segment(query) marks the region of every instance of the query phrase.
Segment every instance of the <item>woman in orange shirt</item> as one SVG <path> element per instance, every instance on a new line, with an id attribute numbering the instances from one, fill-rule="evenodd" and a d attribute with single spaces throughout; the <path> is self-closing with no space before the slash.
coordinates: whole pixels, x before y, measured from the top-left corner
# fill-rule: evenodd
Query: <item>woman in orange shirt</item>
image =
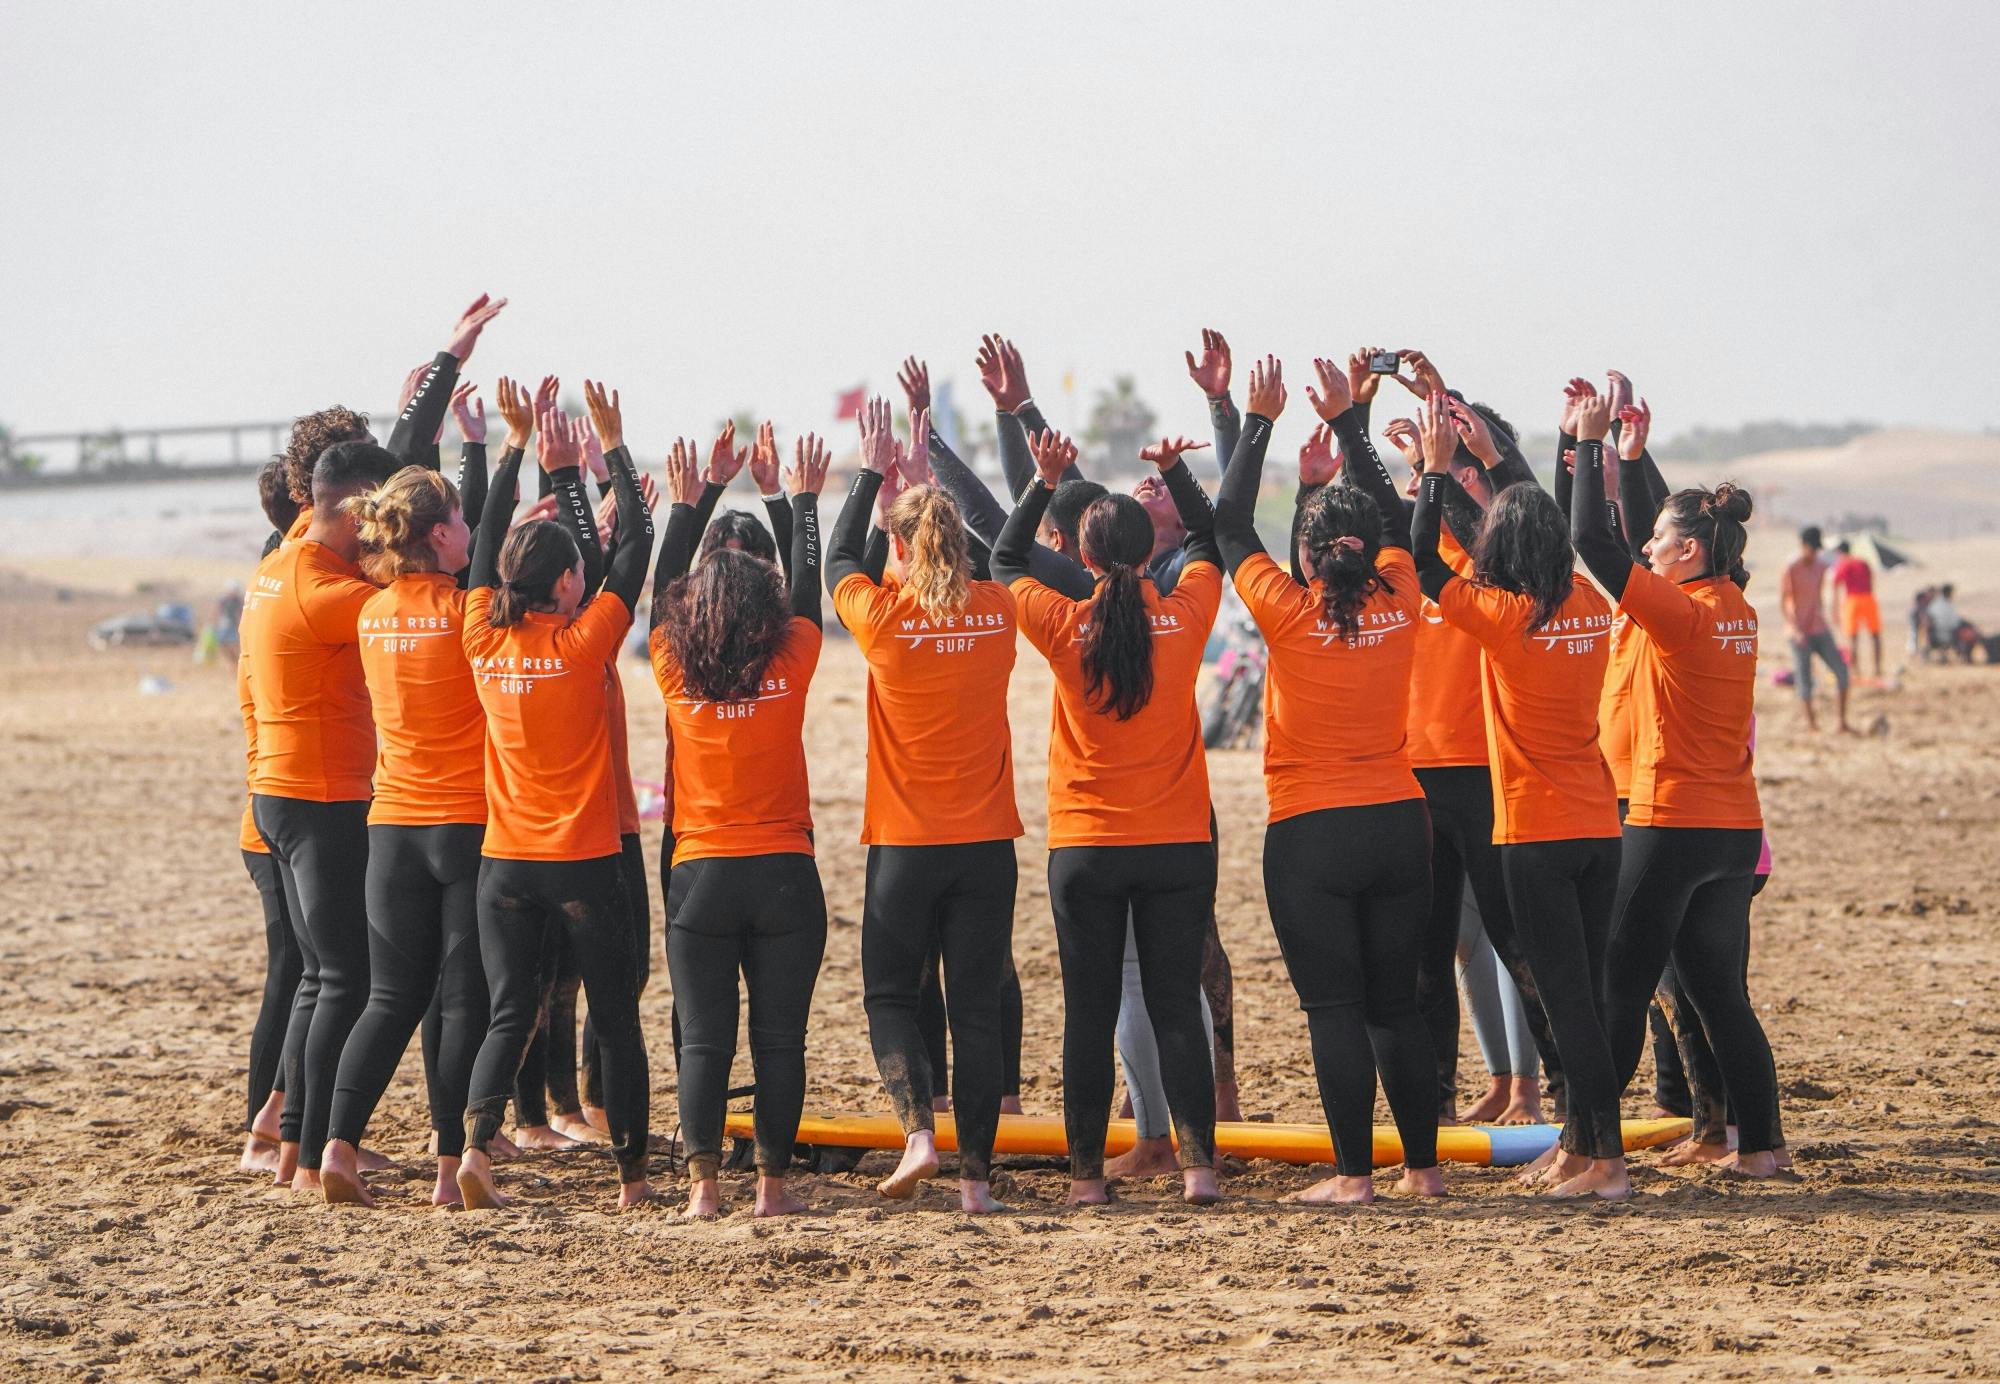
<path id="1" fill-rule="evenodd" d="M 1048 875 L 1065 987 L 1064 1107 L 1074 1203 L 1108 1202 L 1103 1164 L 1128 916 L 1136 940 L 1146 1004 L 1159 1049 L 1187 1201 L 1205 1205 L 1219 1198 L 1213 1166 L 1215 1091 L 1200 1001 L 1202 964 L 1216 881 L 1207 774 L 1193 687 L 1222 594 L 1209 503 L 1180 457 L 1194 443 L 1167 439 L 1141 453 L 1159 467 L 1187 529 L 1187 561 L 1173 590 L 1163 597 L 1145 575 L 1156 542 L 1153 523 L 1137 499 L 1107 494 L 1084 511 L 1079 529 L 1081 558 L 1098 580 L 1090 598 L 1075 601 L 1027 574 L 1034 535 L 1076 451 L 1060 434 L 1044 433 L 1031 445 L 1038 473 L 1002 529 L 992 557 L 993 573 L 1014 594 L 1021 629 L 1048 660 L 1056 681 L 1048 781 Z"/>
<path id="2" fill-rule="evenodd" d="M 1485 736 L 1492 765 L 1493 844 L 1497 845 L 1511 912 L 1564 1063 L 1569 1105 L 1559 1155 L 1548 1174 L 1558 1196 L 1628 1197 L 1615 1072 L 1597 1005 L 1619 865 L 1619 824 L 1614 786 L 1598 745 L 1596 711 L 1609 650 L 1611 607 L 1575 566 L 1568 523 L 1546 491 L 1521 483 L 1501 491 L 1486 512 L 1468 580 L 1455 573 L 1439 552 L 1440 521 L 1458 483 L 1446 469 L 1460 439 L 1446 400 L 1433 397 L 1420 409 L 1424 470 L 1411 527 L 1420 584 L 1448 623 L 1479 641 Z"/>
<path id="3" fill-rule="evenodd" d="M 698 493 L 692 445 L 676 447 L 667 471 L 673 503 L 656 573 L 650 646 L 655 675 L 666 701 L 672 751 L 673 822 L 667 957 L 681 1032 L 679 1106 L 691 1186 L 686 1214 L 697 1218 L 720 1213 L 719 1171 L 725 1099 L 736 1048 L 739 970 L 748 992 L 753 1069 L 757 1216 L 791 1214 L 807 1209 L 785 1186 L 805 1093 L 804 1039 L 826 935 L 825 902 L 814 860 L 809 788 L 802 735 L 805 700 L 822 644 L 817 499 L 829 466 L 826 445 L 811 434 L 799 440 L 788 480 L 793 506 L 793 567 L 789 595 L 774 566 L 740 550 L 720 548 L 690 574 Z"/>
<path id="4" fill-rule="evenodd" d="M 1402 1140 L 1406 1169 L 1399 1191 L 1432 1196 L 1444 1191 L 1436 1156 L 1438 1076 L 1431 1041 L 1416 1004 L 1419 953 L 1429 912 L 1431 840 L 1428 811 L 1407 750 L 1408 700 L 1420 596 L 1405 534 L 1383 524 L 1383 513 L 1401 514 L 1401 501 L 1356 412 L 1345 373 L 1329 360 L 1316 362 L 1323 395 L 1307 394 L 1342 444 L 1345 484 L 1324 486 L 1307 504 L 1298 528 L 1298 562 L 1308 586 L 1270 559 L 1256 533 L 1254 514 L 1266 446 L 1286 399 L 1279 363 L 1269 356 L 1252 370 L 1245 428 L 1219 494 L 1216 537 L 1235 584 L 1270 647 L 1264 766 L 1270 805 L 1263 870 L 1273 926 L 1308 1024 L 1322 1102 L 1335 1148 L 1336 1175 L 1297 1195 L 1308 1202 L 1365 1202 L 1373 1199 L 1373 1115 L 1378 1071 Z"/>
<path id="5" fill-rule="evenodd" d="M 624 539 L 614 552 L 602 591 L 585 604 L 584 563 L 574 538 L 552 521 L 534 521 L 507 532 L 519 458 L 510 448 L 492 478 L 495 497 L 481 517 L 464 614 L 463 641 L 486 719 L 485 786 L 488 813 L 478 888 L 479 941 L 491 999 L 491 1019 L 473 1066 L 465 1115 L 465 1149 L 457 1180 L 468 1208 L 501 1205 L 488 1157 L 541 1006 L 541 964 L 560 931 L 576 956 L 605 1051 L 606 1108 L 624 1207 L 652 1196 L 646 1175 L 649 1082 L 621 868 L 615 784 L 610 758 L 606 669 L 631 623 L 651 547 L 651 526 L 623 440 L 618 396 L 586 381 L 586 400 L 612 475 Z M 538 460 L 563 488 L 576 483 L 579 454 L 560 409 L 539 414 Z"/>
<path id="6" fill-rule="evenodd" d="M 1741 593 L 1748 576 L 1741 564 L 1751 497 L 1733 485 L 1676 491 L 1659 510 L 1640 567 L 1607 519 L 1603 447 L 1609 409 L 1594 406 L 1579 418 L 1572 528 L 1575 545 L 1590 572 L 1647 637 L 1637 656 L 1633 688 L 1633 764 L 1619 885 L 1605 964 L 1604 1019 L 1621 1091 L 1636 1070 L 1645 1039 L 1647 1010 L 1668 960 L 1708 1034 L 1739 1119 L 1739 1150 L 1728 1163 L 1749 1176 L 1775 1173 L 1782 1144 L 1771 1048 L 1743 984 L 1749 913 L 1762 837 L 1762 818 L 1749 746 L 1756 671 L 1757 615 Z"/>
<path id="7" fill-rule="evenodd" d="M 888 577 L 879 582 L 867 573 L 864 552 L 871 514 L 884 479 L 895 470 L 924 479 L 928 414 L 919 408 L 911 420 L 913 442 L 907 455 L 893 437 L 888 404 L 878 398 L 861 412 L 861 466 L 835 528 L 827 579 L 836 612 L 868 660 L 868 747 L 862 842 L 869 848 L 861 942 L 865 1003 L 877 1067 L 907 1135 L 903 1164 L 877 1189 L 890 1198 L 909 1198 L 937 1168 L 932 1098 L 945 1073 L 934 1072 L 917 1012 L 926 972 L 942 952 L 955 1060 L 951 1084 L 958 1136 L 961 1208 L 972 1214 L 1003 1209 L 990 1193 L 990 1160 L 1004 1086 L 1002 994 L 1009 965 L 1017 875 L 1013 841 L 1022 831 L 1015 803 L 1007 693 L 1016 654 L 1016 604 L 1005 588 L 974 571 L 961 513 L 943 490 L 921 482 L 902 492 L 887 511 Z"/>
<path id="8" fill-rule="evenodd" d="M 483 766 L 485 723 L 462 640 L 466 598 L 454 575 L 467 564 L 472 535 L 456 488 L 438 472 L 415 465 L 400 471 L 380 490 L 347 501 L 364 548 L 363 571 L 385 586 L 362 607 L 359 623 L 362 665 L 373 707 L 377 745 L 366 882 L 371 986 L 368 1004 L 343 1047 L 322 1163 L 322 1185 L 327 1201 L 374 1205 L 355 1162 L 361 1134 L 435 994 L 440 1018 L 435 1050 L 426 1054 L 439 1161 L 433 1204 L 455 1204 L 467 1091 L 474 1055 L 487 1029 L 488 1003 L 478 944 L 476 894 L 486 813 Z"/>

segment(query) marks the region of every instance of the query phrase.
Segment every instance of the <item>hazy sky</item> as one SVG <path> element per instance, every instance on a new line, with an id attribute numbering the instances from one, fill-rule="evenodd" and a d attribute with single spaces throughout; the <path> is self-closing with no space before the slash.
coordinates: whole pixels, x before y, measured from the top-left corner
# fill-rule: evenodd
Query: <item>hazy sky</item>
<path id="1" fill-rule="evenodd" d="M 828 426 L 836 390 L 887 386 L 903 352 L 925 354 L 968 412 L 985 406 L 969 362 L 982 328 L 1014 334 L 1051 418 L 1078 422 L 1090 391 L 1127 371 L 1172 426 L 1206 428 L 1180 358 L 1204 324 L 1225 329 L 1239 354 L 1276 350 L 1291 368 L 1297 412 L 1310 355 L 1370 343 L 1426 347 L 1454 382 L 1534 431 L 1553 423 L 1563 377 L 1621 366 L 1653 401 L 1660 431 L 1773 416 L 1985 427 L 2000 423 L 2000 83 L 2000 4 L 1592 4 L 670 5 L 96 5 L 3 0 L 0 20 L 0 420 L 22 430 L 277 418 L 338 401 L 379 410 L 479 290 L 510 296 L 470 373 L 601 375 L 623 389 L 633 443 L 649 453 L 742 407 L 774 414 L 785 432 Z"/>

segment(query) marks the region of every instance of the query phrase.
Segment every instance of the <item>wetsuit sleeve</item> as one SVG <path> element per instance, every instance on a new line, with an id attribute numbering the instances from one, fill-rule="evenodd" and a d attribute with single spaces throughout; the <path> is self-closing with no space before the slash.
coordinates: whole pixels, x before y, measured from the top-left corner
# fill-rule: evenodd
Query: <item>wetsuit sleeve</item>
<path id="1" fill-rule="evenodd" d="M 975 581 L 987 581 L 992 580 L 990 564 L 991 549 L 976 536 L 968 533 L 968 554 L 971 571 L 971 579 Z M 874 579 L 879 580 L 880 573 L 878 569 Z M 884 545 L 886 557 L 886 536 Z"/>
<path id="2" fill-rule="evenodd" d="M 637 477 L 629 451 L 621 445 L 608 451 L 605 456 L 616 500 L 618 534 L 605 574 L 604 589 L 622 600 L 628 612 L 635 611 L 639 595 L 645 581 L 647 564 L 652 555 L 654 528 L 639 489 Z"/>
<path id="3" fill-rule="evenodd" d="M 1660 471 L 1649 450 L 1642 448 L 1640 464 L 1644 471 L 1647 491 L 1650 498 L 1652 513 L 1657 514 L 1658 510 L 1670 496 L 1671 490 Z"/>
<path id="4" fill-rule="evenodd" d="M 698 544 L 701 535 L 705 533 L 725 488 L 722 484 L 710 482 L 705 484 L 701 493 L 693 507 L 694 529 L 694 543 Z"/>
<path id="5" fill-rule="evenodd" d="M 407 464 L 420 464 L 421 449 L 433 447 L 447 412 L 450 398 L 457 382 L 458 360 L 448 352 L 440 351 L 392 429 L 386 448 Z M 434 458 L 431 467 L 437 469 Z"/>
<path id="6" fill-rule="evenodd" d="M 996 429 L 1000 442 L 1000 456 L 1004 477 L 1010 495 L 1018 496 L 1023 486 L 1035 481 L 1036 471 L 1028 443 L 1030 435 L 1051 431 L 1047 421 L 1030 399 L 1016 413 L 1001 412 Z M 1073 461 L 1060 478 L 1060 482 L 1083 479 L 1085 474 Z"/>
<path id="7" fill-rule="evenodd" d="M 1564 433 L 1559 436 L 1556 452 L 1556 466 L 1552 493 L 1564 515 L 1572 514 L 1574 481 L 1571 472 L 1564 466 L 1563 459 L 1565 453 L 1574 449 L 1577 441 L 1573 435 Z"/>
<path id="8" fill-rule="evenodd" d="M 791 498 L 793 524 L 790 587 L 793 616 L 809 620 L 817 629 L 822 623 L 822 594 L 820 582 L 821 558 L 816 495 L 802 490 Z"/>
<path id="9" fill-rule="evenodd" d="M 1577 551 L 1591 575 L 1607 590 L 1614 602 L 1621 600 L 1635 569 L 1630 550 L 1614 529 L 1616 521 L 1604 496 L 1603 447 L 1601 440 L 1577 443 L 1571 518 L 1572 538 Z"/>
<path id="10" fill-rule="evenodd" d="M 996 542 L 1007 517 L 1007 511 L 993 495 L 989 488 L 948 446 L 933 427 L 928 440 L 927 449 L 934 478 L 957 505 L 968 531 L 990 547 Z M 1000 412 L 998 426 L 1004 442 L 1012 415 Z"/>
<path id="11" fill-rule="evenodd" d="M 1440 523 L 1446 500 L 1447 487 L 1457 485 L 1449 474 L 1426 472 L 1422 478 L 1411 519 L 1411 549 L 1415 562 L 1420 585 L 1425 595 L 1434 601 L 1439 600 L 1444 588 L 1458 578 L 1440 554 Z"/>
<path id="12" fill-rule="evenodd" d="M 1374 500 L 1384 520 L 1383 543 L 1385 547 L 1408 548 L 1409 530 L 1407 524 L 1398 524 L 1397 519 L 1404 514 L 1403 500 L 1369 437 L 1359 411 L 1352 406 L 1330 422 L 1340 444 L 1343 457 L 1343 474 L 1351 485 Z"/>
<path id="13" fill-rule="evenodd" d="M 857 471 L 832 532 L 826 575 L 827 589 L 832 593 L 847 576 L 866 575 L 865 551 L 869 530 L 869 519 L 883 480 L 881 473 L 862 466 Z"/>
<path id="14" fill-rule="evenodd" d="M 885 574 L 889 552 L 888 536 L 880 529 L 871 527 L 862 560 L 862 570 L 871 582 L 879 584 Z"/>
<path id="15" fill-rule="evenodd" d="M 1273 421 L 1263 415 L 1251 414 L 1240 432 L 1232 457 L 1225 467 L 1215 509 L 1215 540 L 1225 569 L 1233 575 L 1247 558 L 1266 552 L 1255 528 L 1255 508 Z"/>
<path id="16" fill-rule="evenodd" d="M 1219 470 L 1225 477 L 1233 461 L 1242 429 L 1242 416 L 1226 391 L 1222 396 L 1208 399 L 1208 405 L 1214 444 L 1216 462 Z"/>
<path id="17" fill-rule="evenodd" d="M 994 547 L 990 564 L 995 579 L 1008 586 L 1031 575 L 1029 558 L 1036 545 L 1033 537 L 1045 514 L 1052 490 L 1036 481 L 1027 486 L 1004 526 Z"/>
<path id="18" fill-rule="evenodd" d="M 774 536 L 774 543 L 787 583 L 791 581 L 793 574 L 793 558 L 792 551 L 793 529 L 792 508 L 783 495 L 775 498 L 764 499 L 767 520 Z"/>
<path id="19" fill-rule="evenodd" d="M 1640 461 L 1620 464 L 1618 505 L 1623 525 L 1623 534 L 1634 563 L 1644 563 L 1643 551 L 1651 535 L 1652 519 L 1658 513 L 1659 503 L 1651 494 L 1647 465 L 1642 454 Z M 1657 468 L 1651 468 L 1653 474 L 1657 476 Z"/>
<path id="20" fill-rule="evenodd" d="M 467 442 L 462 445 L 459 471 L 456 484 L 460 495 L 463 515 L 468 526 L 476 531 L 483 511 L 488 489 L 487 456 L 485 444 Z"/>
<path id="21" fill-rule="evenodd" d="M 1182 457 L 1161 476 L 1174 502 L 1178 516 L 1186 530 L 1183 552 L 1182 572 L 1188 562 L 1207 562 L 1220 567 L 1221 559 L 1215 532 L 1216 516 L 1209 498 Z"/>
<path id="22" fill-rule="evenodd" d="M 1486 470 L 1488 481 L 1495 493 L 1517 483 L 1539 484 L 1532 467 L 1514 439 L 1502 429 L 1487 420 L 1489 433 L 1501 459 Z"/>
<path id="23" fill-rule="evenodd" d="M 409 460 L 413 464 L 434 472 L 442 472 L 440 443 L 434 438 L 427 443 L 421 445 Z"/>
<path id="24" fill-rule="evenodd" d="M 492 481 L 493 494 L 484 508 L 472 543 L 468 583 L 470 589 L 497 586 L 498 554 L 512 516 L 519 471 L 524 454 L 521 448 L 504 448 Z"/>
<path id="25" fill-rule="evenodd" d="M 556 520 L 576 541 L 582 557 L 586 598 L 597 591 L 605 577 L 605 555 L 579 467 L 567 467 L 549 474 L 552 490 L 556 497 Z"/>
<path id="26" fill-rule="evenodd" d="M 284 541 L 284 534 L 274 528 L 267 537 L 260 553 L 260 561 L 281 546 Z"/>
<path id="27" fill-rule="evenodd" d="M 686 573 L 690 566 L 698 535 L 698 512 L 695 506 L 683 503 L 676 503 L 671 506 L 659 550 L 654 575 L 652 618 L 656 627 L 664 613 L 665 605 L 661 597 L 666 588 Z"/>

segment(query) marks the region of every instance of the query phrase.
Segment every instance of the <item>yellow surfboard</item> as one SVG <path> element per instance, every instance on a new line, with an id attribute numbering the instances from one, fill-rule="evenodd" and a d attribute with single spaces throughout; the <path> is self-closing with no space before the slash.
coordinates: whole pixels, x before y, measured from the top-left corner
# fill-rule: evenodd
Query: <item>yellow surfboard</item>
<path id="1" fill-rule="evenodd" d="M 1531 1162 L 1552 1146 L 1560 1132 L 1556 1125 L 1523 1126 L 1451 1126 L 1438 1129 L 1439 1160 L 1486 1166 L 1515 1166 Z M 1333 1162 L 1332 1138 L 1325 1126 L 1252 1122 L 1217 1122 L 1216 1151 L 1242 1158 L 1266 1158 L 1299 1165 Z M 804 1144 L 887 1149 L 900 1148 L 905 1141 L 901 1125 L 893 1115 L 810 1114 L 801 1119 L 796 1139 Z M 1058 1116 L 1001 1115 L 994 1152 L 1061 1157 L 1067 1153 L 1064 1121 Z M 1627 1152 L 1679 1141 L 1692 1131 L 1688 1119 L 1624 1120 L 1623 1143 Z M 1375 1126 L 1373 1160 L 1377 1167 L 1398 1165 L 1403 1159 L 1401 1140 L 1392 1126 Z M 1137 1138 L 1133 1120 L 1111 1120 L 1107 1130 L 1106 1153 L 1114 1156 L 1130 1149 Z M 940 1151 L 957 1149 L 954 1116 L 948 1113 L 936 1115 L 936 1140 Z M 729 1135 L 747 1139 L 754 1134 L 751 1113 L 731 1110 L 724 1125 Z"/>

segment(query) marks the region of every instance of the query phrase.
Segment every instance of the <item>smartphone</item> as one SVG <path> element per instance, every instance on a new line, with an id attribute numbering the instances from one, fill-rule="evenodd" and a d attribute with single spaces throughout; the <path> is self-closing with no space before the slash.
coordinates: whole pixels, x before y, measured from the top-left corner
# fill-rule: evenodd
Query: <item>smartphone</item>
<path id="1" fill-rule="evenodd" d="M 1392 375 L 1398 373 L 1400 362 L 1398 354 L 1393 351 L 1376 351 L 1369 356 L 1368 367 L 1371 373 L 1381 375 Z"/>

